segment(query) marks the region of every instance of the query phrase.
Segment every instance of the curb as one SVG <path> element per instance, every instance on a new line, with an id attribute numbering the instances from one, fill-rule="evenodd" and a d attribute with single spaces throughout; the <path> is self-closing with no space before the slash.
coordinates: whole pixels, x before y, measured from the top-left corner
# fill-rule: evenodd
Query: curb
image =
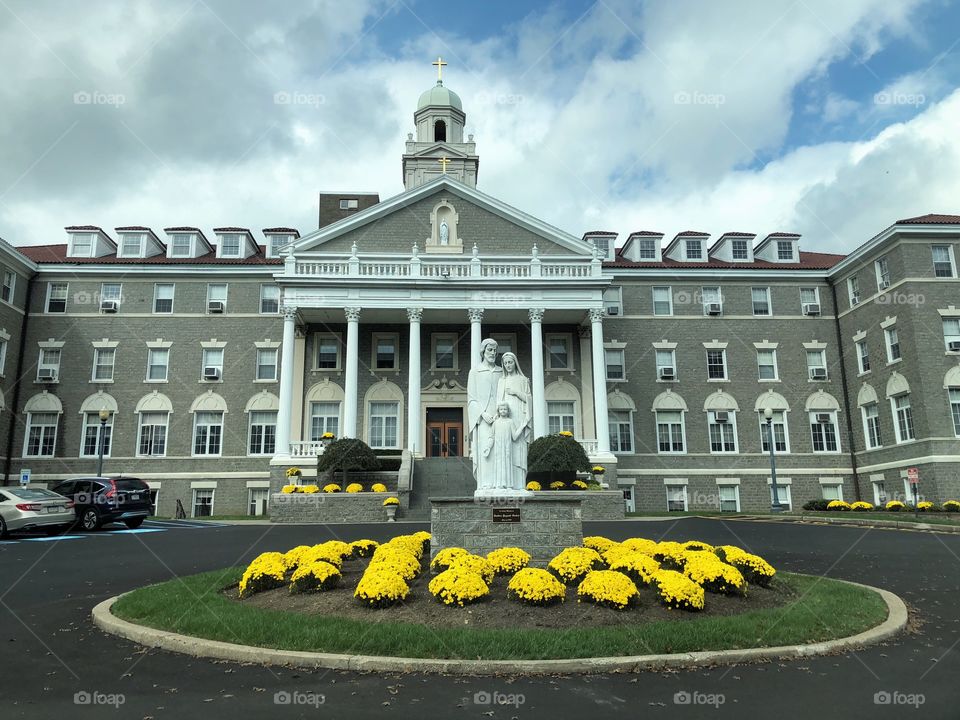
<path id="1" fill-rule="evenodd" d="M 820 515 L 801 515 L 795 516 L 789 516 L 770 519 L 770 516 L 752 516 L 740 518 L 747 520 L 758 520 L 770 522 L 813 524 L 831 524 L 845 526 L 852 526 L 895 529 L 928 532 L 937 532 L 949 534 L 960 534 L 960 525 L 950 525 L 946 524 L 874 519 L 864 519 L 853 517 L 824 517 Z"/>
<path id="2" fill-rule="evenodd" d="M 853 636 L 803 645 L 655 655 L 602 657 L 532 661 L 514 660 L 469 660 L 391 657 L 289 651 L 241 645 L 177 634 L 131 623 L 112 615 L 111 608 L 122 595 L 109 598 L 92 608 L 93 623 L 104 632 L 125 638 L 141 645 L 203 658 L 299 668 L 412 673 L 418 672 L 481 676 L 485 675 L 518 674 L 537 675 L 558 674 L 616 673 L 666 669 L 690 669 L 718 664 L 729 664 L 770 659 L 796 659 L 856 649 L 882 642 L 900 633 L 907 625 L 908 613 L 904 602 L 896 595 L 886 590 L 847 581 L 839 581 L 871 590 L 879 594 L 888 607 L 888 617 L 882 624 Z"/>

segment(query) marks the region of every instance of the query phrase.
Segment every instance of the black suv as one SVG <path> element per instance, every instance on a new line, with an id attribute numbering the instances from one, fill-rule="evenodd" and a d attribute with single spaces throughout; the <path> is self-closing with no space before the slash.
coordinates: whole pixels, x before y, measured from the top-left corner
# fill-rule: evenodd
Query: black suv
<path id="1" fill-rule="evenodd" d="M 151 514 L 152 508 L 149 486 L 139 478 L 129 477 L 82 477 L 64 481 L 51 488 L 53 492 L 73 499 L 78 525 L 88 531 L 96 530 L 106 523 L 121 522 L 131 529 L 139 527 L 147 516 Z"/>

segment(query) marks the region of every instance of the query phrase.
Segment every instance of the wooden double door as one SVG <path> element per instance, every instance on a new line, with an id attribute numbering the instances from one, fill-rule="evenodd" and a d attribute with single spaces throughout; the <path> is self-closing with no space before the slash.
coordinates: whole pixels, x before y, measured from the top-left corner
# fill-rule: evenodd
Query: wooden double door
<path id="1" fill-rule="evenodd" d="M 426 408 L 426 457 L 460 457 L 464 455 L 464 425 L 462 408 Z"/>

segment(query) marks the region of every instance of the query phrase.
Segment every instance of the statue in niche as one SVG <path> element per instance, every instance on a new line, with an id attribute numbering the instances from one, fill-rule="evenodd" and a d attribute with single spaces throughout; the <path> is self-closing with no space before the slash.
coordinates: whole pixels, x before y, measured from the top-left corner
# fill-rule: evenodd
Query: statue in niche
<path id="1" fill-rule="evenodd" d="M 439 232 L 439 239 L 440 245 L 445 246 L 449 244 L 449 228 L 445 219 L 440 223 Z"/>

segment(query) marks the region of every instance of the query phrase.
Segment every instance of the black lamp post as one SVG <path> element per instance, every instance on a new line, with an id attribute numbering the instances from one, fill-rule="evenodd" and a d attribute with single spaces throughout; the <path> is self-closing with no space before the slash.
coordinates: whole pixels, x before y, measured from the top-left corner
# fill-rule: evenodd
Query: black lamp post
<path id="1" fill-rule="evenodd" d="M 97 477 L 102 477 L 103 458 L 104 452 L 106 424 L 110 418 L 110 412 L 106 407 L 102 407 L 99 412 L 100 428 L 100 432 L 98 440 L 98 464 Z"/>
<path id="2" fill-rule="evenodd" d="M 774 434 L 772 422 L 774 413 L 772 409 L 768 407 L 763 409 L 763 415 L 766 425 L 767 436 L 770 459 L 771 479 L 772 497 L 771 512 L 776 513 L 783 512 L 786 508 L 780 503 L 778 486 L 776 473 L 775 450 Z"/>

